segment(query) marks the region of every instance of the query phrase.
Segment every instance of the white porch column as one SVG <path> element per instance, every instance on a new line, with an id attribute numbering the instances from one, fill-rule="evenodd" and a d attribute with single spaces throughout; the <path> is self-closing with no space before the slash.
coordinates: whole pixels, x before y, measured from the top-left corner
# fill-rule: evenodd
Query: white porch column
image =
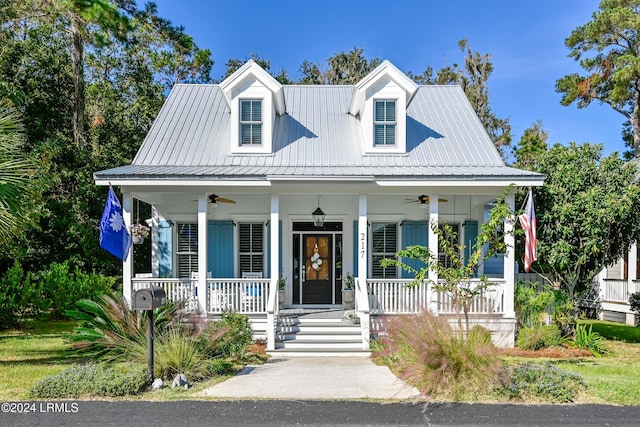
<path id="1" fill-rule="evenodd" d="M 271 288 L 273 289 L 277 289 L 279 274 L 280 256 L 279 243 L 279 227 L 280 223 L 279 216 L 279 194 L 271 194 L 271 201 L 270 224 L 270 252 L 270 258 Z"/>
<path id="2" fill-rule="evenodd" d="M 367 263 L 368 259 L 368 232 L 367 209 L 368 200 L 366 194 L 359 195 L 358 214 L 358 248 L 357 252 L 358 260 L 358 270 L 357 274 L 363 289 L 366 289 L 367 283 L 366 281 L 368 273 Z"/>
<path id="3" fill-rule="evenodd" d="M 197 292 L 198 296 L 199 312 L 206 316 L 207 312 L 207 194 L 200 194 L 198 197 L 198 212 L 197 216 L 198 230 L 198 269 Z"/>
<path id="4" fill-rule="evenodd" d="M 152 205 L 151 214 L 151 221 L 152 219 L 151 228 L 151 265 L 152 273 L 153 277 L 159 277 L 159 215 L 157 209 Z"/>
<path id="5" fill-rule="evenodd" d="M 514 304 L 515 263 L 515 238 L 514 234 L 515 216 L 512 216 L 504 221 L 504 241 L 506 245 L 506 252 L 504 256 L 504 271 L 505 287 L 503 292 L 504 304 L 504 316 L 510 318 L 515 317 Z M 515 210 L 515 194 L 509 194 L 506 198 L 506 202 L 513 212 Z"/>
<path id="6" fill-rule="evenodd" d="M 637 268 L 637 263 L 638 245 L 635 241 L 630 247 L 628 258 L 628 280 L 630 285 L 629 289 L 633 289 L 631 286 L 632 282 L 638 278 L 637 273 L 638 275 Z"/>
<path id="7" fill-rule="evenodd" d="M 280 253 L 279 246 L 280 242 L 279 235 L 279 194 L 271 194 L 270 221 L 270 284 L 267 305 L 267 327 L 266 334 L 268 350 L 275 350 L 275 317 L 278 306 L 277 298 L 280 258 Z"/>
<path id="8" fill-rule="evenodd" d="M 429 201 L 429 215 L 428 219 L 429 223 L 428 232 L 428 248 L 431 255 L 432 261 L 437 262 L 439 250 L 438 239 L 437 233 L 433 230 L 432 225 L 437 225 L 439 220 L 439 194 L 428 193 Z M 434 291 L 434 284 L 437 284 L 438 280 L 438 273 L 430 267 L 428 275 L 429 285 L 428 283 L 427 302 L 427 307 L 433 314 L 438 315 L 438 305 L 437 292 Z"/>
<path id="9" fill-rule="evenodd" d="M 356 300 L 362 301 L 358 306 L 361 327 L 362 349 L 366 350 L 370 348 L 370 309 L 368 301 L 368 286 L 367 282 L 368 270 L 367 262 L 369 258 L 368 233 L 368 198 L 366 194 L 360 194 L 358 204 L 358 238 L 357 242 L 358 248 L 357 252 L 358 262 L 358 285 L 356 288 Z"/>
<path id="10" fill-rule="evenodd" d="M 132 307 L 132 286 L 133 264 L 133 246 L 129 248 L 129 255 L 123 262 L 123 296 L 129 307 Z M 132 222 L 132 196 L 130 192 L 123 192 L 122 199 L 122 205 L 123 219 L 128 230 Z"/>

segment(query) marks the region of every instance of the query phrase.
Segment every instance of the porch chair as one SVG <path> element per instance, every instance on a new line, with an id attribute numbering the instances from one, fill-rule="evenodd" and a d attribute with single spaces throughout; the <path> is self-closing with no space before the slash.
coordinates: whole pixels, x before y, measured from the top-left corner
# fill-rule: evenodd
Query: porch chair
<path id="1" fill-rule="evenodd" d="M 260 307 L 260 301 L 262 297 L 262 291 L 260 283 L 244 283 L 242 290 L 241 301 L 242 311 L 248 312 L 255 311 Z M 242 272 L 242 278 L 247 278 L 262 279 L 262 272 Z"/>

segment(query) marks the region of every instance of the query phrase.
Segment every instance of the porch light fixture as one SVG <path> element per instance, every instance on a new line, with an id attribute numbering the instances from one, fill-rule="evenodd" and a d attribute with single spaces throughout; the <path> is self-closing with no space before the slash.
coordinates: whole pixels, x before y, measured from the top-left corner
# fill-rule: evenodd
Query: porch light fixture
<path id="1" fill-rule="evenodd" d="M 313 222 L 315 227 L 322 227 L 324 223 L 326 216 L 326 215 L 322 210 L 319 205 L 319 195 L 318 197 L 318 206 L 312 213 Z"/>

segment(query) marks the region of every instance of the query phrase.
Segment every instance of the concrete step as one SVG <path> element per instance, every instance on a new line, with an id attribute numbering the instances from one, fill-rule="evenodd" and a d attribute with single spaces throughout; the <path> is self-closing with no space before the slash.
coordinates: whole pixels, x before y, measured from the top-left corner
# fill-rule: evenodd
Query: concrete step
<path id="1" fill-rule="evenodd" d="M 369 356 L 370 352 L 362 348 L 361 329 L 359 324 L 355 324 L 350 319 L 334 318 L 281 317 L 276 327 L 276 349 L 272 352 L 274 356 L 292 355 L 309 356 L 334 356 L 338 355 L 351 356 Z"/>

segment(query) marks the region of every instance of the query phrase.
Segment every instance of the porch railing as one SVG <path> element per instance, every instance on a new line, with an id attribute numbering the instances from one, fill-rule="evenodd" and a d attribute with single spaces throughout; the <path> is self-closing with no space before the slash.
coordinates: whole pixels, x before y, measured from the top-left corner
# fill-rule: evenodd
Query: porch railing
<path id="1" fill-rule="evenodd" d="M 428 307 L 437 307 L 438 314 L 450 314 L 456 311 L 451 297 L 448 293 L 442 292 L 435 293 L 429 292 L 429 285 L 425 283 L 415 286 L 407 286 L 413 281 L 409 279 L 368 279 L 367 284 L 370 309 L 371 314 L 404 314 L 417 313 Z M 489 279 L 495 285 L 485 291 L 474 300 L 470 312 L 478 314 L 504 314 L 504 279 Z M 430 301 L 430 295 L 436 299 L 438 301 Z"/>
<path id="2" fill-rule="evenodd" d="M 270 284 L 270 278 L 241 278 L 215 279 L 207 278 L 207 296 L 205 309 L 207 313 L 217 314 L 227 310 L 248 314 L 267 313 L 267 302 Z M 133 292 L 143 288 L 154 286 L 164 288 L 168 301 L 176 302 L 181 300 L 185 301 L 186 308 L 190 311 L 198 311 L 198 296 L 197 279 L 163 278 L 132 278 L 132 284 Z"/>
<path id="3" fill-rule="evenodd" d="M 368 279 L 367 281 L 369 292 L 369 303 L 371 314 L 393 314 L 416 313 L 428 306 L 427 295 L 428 287 L 426 283 L 412 287 L 407 286 L 413 281 L 410 279 Z"/>
<path id="4" fill-rule="evenodd" d="M 494 285 L 482 291 L 473 300 L 469 309 L 469 313 L 476 314 L 500 314 L 504 313 L 504 286 L 506 281 L 502 279 L 490 279 L 489 282 Z M 444 292 L 438 292 L 438 312 L 441 314 L 452 314 L 457 312 L 451 294 Z M 481 281 L 473 279 L 472 283 L 476 282 L 479 284 Z"/>
<path id="5" fill-rule="evenodd" d="M 184 301 L 185 307 L 188 311 L 198 311 L 197 288 L 196 290 L 197 280 L 176 278 L 148 278 L 132 278 L 132 298 L 136 291 L 142 289 L 152 287 L 161 287 L 165 292 L 168 301 L 173 302 Z"/>
<path id="6" fill-rule="evenodd" d="M 628 303 L 630 295 L 640 291 L 640 280 L 634 280 L 630 282 L 628 280 L 620 279 L 604 279 L 602 283 L 603 283 L 602 295 L 603 301 L 610 302 L 617 302 Z"/>

